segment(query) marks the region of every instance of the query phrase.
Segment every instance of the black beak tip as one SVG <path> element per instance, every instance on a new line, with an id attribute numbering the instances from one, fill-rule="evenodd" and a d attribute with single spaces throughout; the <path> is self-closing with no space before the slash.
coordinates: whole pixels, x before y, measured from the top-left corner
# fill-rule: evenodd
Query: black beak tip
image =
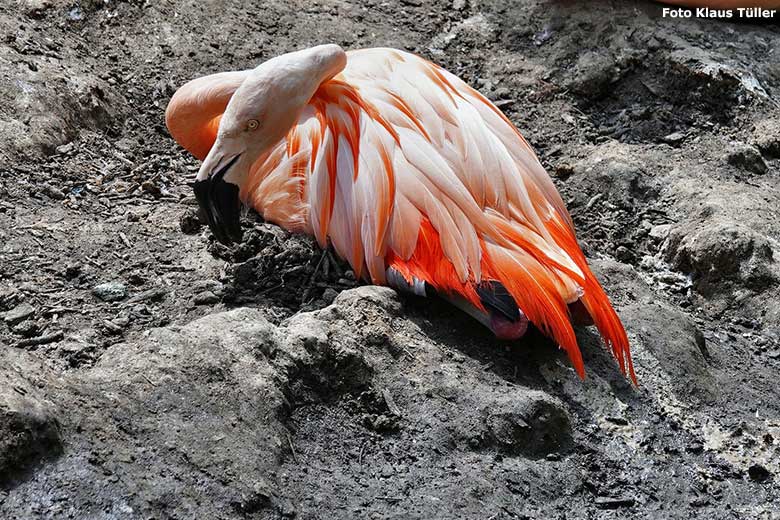
<path id="1" fill-rule="evenodd" d="M 234 243 L 240 243 L 243 235 L 240 223 L 240 213 L 241 205 L 239 197 L 239 188 L 235 184 L 225 181 L 220 176 L 195 182 L 193 187 L 195 192 L 196 198 L 206 217 L 209 227 L 217 241 L 228 246 Z"/>

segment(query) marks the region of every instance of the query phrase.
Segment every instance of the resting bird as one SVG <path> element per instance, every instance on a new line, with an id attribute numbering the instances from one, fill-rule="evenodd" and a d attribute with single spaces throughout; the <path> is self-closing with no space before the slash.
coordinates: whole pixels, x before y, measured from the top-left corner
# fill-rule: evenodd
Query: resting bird
<path id="1" fill-rule="evenodd" d="M 250 205 L 267 220 L 291 231 L 312 234 L 323 248 L 329 245 L 365 280 L 421 295 L 438 294 L 480 321 L 502 339 L 515 339 L 525 335 L 529 321 L 564 348 L 578 374 L 584 378 L 584 367 L 571 322 L 572 317 L 595 324 L 623 370 L 636 382 L 625 329 L 578 246 L 570 217 L 554 185 L 523 136 L 490 101 L 446 70 L 413 54 L 391 49 L 368 49 L 345 52 L 338 45 L 323 45 L 273 58 L 252 70 L 219 73 L 189 81 L 173 95 L 166 112 L 166 123 L 175 141 L 203 161 L 193 188 L 214 236 L 223 244 L 241 240 L 240 200 Z"/>

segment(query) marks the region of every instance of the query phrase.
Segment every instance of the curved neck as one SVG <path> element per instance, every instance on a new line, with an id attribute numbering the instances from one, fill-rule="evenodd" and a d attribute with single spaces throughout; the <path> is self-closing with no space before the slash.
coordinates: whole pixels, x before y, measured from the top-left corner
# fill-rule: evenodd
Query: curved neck
<path id="1" fill-rule="evenodd" d="M 220 119 L 231 97 L 248 75 L 250 71 L 232 71 L 210 75 L 192 80 L 176 91 L 169 103 L 165 113 L 166 124 L 172 136 L 177 142 L 200 160 L 204 159 L 215 141 Z"/>

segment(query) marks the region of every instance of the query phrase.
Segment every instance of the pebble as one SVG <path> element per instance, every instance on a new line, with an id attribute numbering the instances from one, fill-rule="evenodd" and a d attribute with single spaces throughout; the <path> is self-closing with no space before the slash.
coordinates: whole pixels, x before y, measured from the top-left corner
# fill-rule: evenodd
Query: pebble
<path id="1" fill-rule="evenodd" d="M 21 322 L 33 316 L 36 311 L 34 307 L 28 303 L 22 303 L 5 313 L 4 320 L 11 326 Z"/>
<path id="2" fill-rule="evenodd" d="M 195 295 L 193 300 L 196 305 L 208 305 L 217 303 L 221 300 L 217 295 L 210 291 L 205 291 Z"/>
<path id="3" fill-rule="evenodd" d="M 67 154 L 74 150 L 74 142 L 70 142 L 65 144 L 57 146 L 55 150 L 59 154 Z"/>
<path id="4" fill-rule="evenodd" d="M 322 300 L 328 305 L 332 303 L 338 295 L 339 293 L 335 290 L 331 288 L 326 288 L 328 289 L 325 289 L 322 295 Z"/>
<path id="5" fill-rule="evenodd" d="M 771 475 L 768 469 L 763 466 L 759 464 L 752 464 L 748 469 L 748 474 L 751 479 L 758 482 L 762 482 L 768 479 Z"/>
<path id="6" fill-rule="evenodd" d="M 122 300 L 127 297 L 128 292 L 126 286 L 119 282 L 108 282 L 95 286 L 92 290 L 93 295 L 94 295 L 101 300 L 107 302 L 113 302 Z"/>
<path id="7" fill-rule="evenodd" d="M 7 310 L 11 308 L 18 301 L 20 296 L 17 291 L 13 289 L 3 290 L 0 289 L 0 310 Z"/>
<path id="8" fill-rule="evenodd" d="M 193 209 L 188 209 L 180 218 L 179 224 L 181 231 L 185 234 L 193 234 L 198 233 L 204 224 L 200 217 L 199 212 Z"/>
<path id="9" fill-rule="evenodd" d="M 41 189 L 42 193 L 53 199 L 60 200 L 64 200 L 66 197 L 62 190 L 50 184 L 44 184 Z"/>
<path id="10" fill-rule="evenodd" d="M 671 224 L 660 224 L 652 227 L 649 232 L 649 237 L 658 242 L 659 242 L 667 238 L 671 230 Z"/>
<path id="11" fill-rule="evenodd" d="M 76 262 L 67 264 L 63 273 L 66 280 L 71 280 L 81 275 L 82 270 L 82 266 Z"/>
<path id="12" fill-rule="evenodd" d="M 768 167 L 761 154 L 757 148 L 743 143 L 732 143 L 730 150 L 727 152 L 726 159 L 728 163 L 756 174 L 763 174 L 767 172 Z"/>
<path id="13" fill-rule="evenodd" d="M 11 329 L 12 332 L 23 337 L 28 338 L 36 336 L 40 330 L 37 323 L 33 320 L 27 319 L 12 326 Z"/>
<path id="14" fill-rule="evenodd" d="M 684 141 L 685 135 L 681 132 L 674 132 L 662 138 L 662 142 L 672 145 L 678 145 Z"/>

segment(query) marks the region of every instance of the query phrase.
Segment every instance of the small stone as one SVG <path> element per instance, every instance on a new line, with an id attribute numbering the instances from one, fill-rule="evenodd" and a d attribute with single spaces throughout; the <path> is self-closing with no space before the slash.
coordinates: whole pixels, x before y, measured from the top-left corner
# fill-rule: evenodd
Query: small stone
<path id="1" fill-rule="evenodd" d="M 221 300 L 217 295 L 210 291 L 205 291 L 198 294 L 196 294 L 193 300 L 196 305 L 208 305 L 217 303 Z"/>
<path id="2" fill-rule="evenodd" d="M 756 126 L 753 136 L 752 142 L 761 152 L 764 156 L 778 158 L 780 157 L 780 119 L 773 118 L 759 122 Z"/>
<path id="3" fill-rule="evenodd" d="M 752 464 L 748 469 L 748 474 L 751 479 L 758 482 L 762 482 L 767 480 L 771 475 L 768 469 L 763 466 L 759 464 Z"/>
<path id="4" fill-rule="evenodd" d="M 33 320 L 27 319 L 16 324 L 11 327 L 11 331 L 16 334 L 21 336 L 27 338 L 33 337 L 37 335 L 40 329 L 37 323 Z"/>
<path id="5" fill-rule="evenodd" d="M 662 138 L 662 142 L 672 145 L 679 145 L 684 141 L 686 136 L 681 132 L 674 132 L 667 135 Z"/>
<path id="6" fill-rule="evenodd" d="M 658 242 L 665 240 L 669 235 L 671 228 L 671 224 L 663 224 L 659 225 L 656 225 L 651 228 L 649 232 L 649 237 Z"/>
<path id="7" fill-rule="evenodd" d="M 56 187 L 49 184 L 44 184 L 41 189 L 42 193 L 53 199 L 58 200 L 62 200 L 66 198 L 66 197 L 62 190 Z"/>
<path id="8" fill-rule="evenodd" d="M 13 289 L 7 290 L 0 290 L 0 310 L 7 310 L 11 309 L 13 305 L 17 303 L 20 297 L 20 293 Z"/>
<path id="9" fill-rule="evenodd" d="M 294 518 L 297 514 L 296 509 L 292 503 L 289 499 L 284 499 L 280 506 L 280 513 L 282 517 L 289 518 Z"/>
<path id="10" fill-rule="evenodd" d="M 205 279 L 194 282 L 192 286 L 193 292 L 198 293 L 209 291 L 217 295 L 221 295 L 224 291 L 225 287 L 223 283 L 217 280 L 211 279 Z"/>
<path id="11" fill-rule="evenodd" d="M 71 280 L 77 277 L 81 274 L 82 266 L 76 263 L 71 263 L 66 265 L 63 274 L 66 280 Z"/>
<path id="12" fill-rule="evenodd" d="M 141 185 L 141 189 L 145 192 L 156 196 L 161 194 L 161 190 L 157 184 L 149 180 L 145 180 Z"/>
<path id="13" fill-rule="evenodd" d="M 104 320 L 103 323 L 107 333 L 112 334 L 121 334 L 124 328 L 112 320 Z"/>
<path id="14" fill-rule="evenodd" d="M 337 291 L 331 288 L 326 288 L 322 295 L 322 299 L 325 303 L 327 305 L 331 304 L 339 294 Z"/>
<path id="15" fill-rule="evenodd" d="M 127 297 L 127 287 L 123 284 L 119 282 L 108 282 L 95 286 L 92 290 L 93 295 L 94 295 L 101 300 L 107 302 L 113 302 L 122 300 Z"/>
<path id="16" fill-rule="evenodd" d="M 70 142 L 56 147 L 56 149 L 55 149 L 57 153 L 62 155 L 70 153 L 73 150 L 74 146 L 74 142 Z"/>
<path id="17" fill-rule="evenodd" d="M 616 258 L 622 262 L 627 263 L 631 263 L 635 260 L 635 256 L 632 251 L 631 251 L 626 247 L 621 245 L 616 248 L 615 254 Z"/>
<path id="18" fill-rule="evenodd" d="M 28 303 L 23 303 L 18 305 L 11 310 L 5 313 L 4 320 L 11 326 L 21 322 L 33 316 L 36 311 L 34 307 Z"/>
<path id="19" fill-rule="evenodd" d="M 733 143 L 730 150 L 727 152 L 726 159 L 728 163 L 756 174 L 765 174 L 769 169 L 758 149 L 752 146 L 742 143 Z"/>
<path id="20" fill-rule="evenodd" d="M 194 234 L 200 231 L 204 223 L 201 219 L 199 212 L 193 209 L 188 209 L 180 218 L 180 222 L 179 222 L 181 231 L 185 234 Z"/>

